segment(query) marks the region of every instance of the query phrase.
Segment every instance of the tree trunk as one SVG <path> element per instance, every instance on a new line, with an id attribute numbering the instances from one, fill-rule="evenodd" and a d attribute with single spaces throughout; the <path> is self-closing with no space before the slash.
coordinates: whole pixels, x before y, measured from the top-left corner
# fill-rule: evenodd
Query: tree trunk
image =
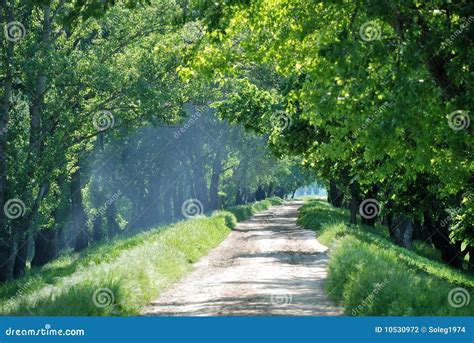
<path id="1" fill-rule="evenodd" d="M 258 201 L 264 200 L 266 198 L 265 191 L 261 185 L 260 185 L 255 192 L 255 199 Z"/>
<path id="2" fill-rule="evenodd" d="M 4 204 L 8 201 L 7 192 L 7 173 L 8 169 L 6 152 L 7 144 L 7 126 L 9 119 L 10 101 L 13 76 L 12 65 L 12 60 L 14 43 L 6 41 L 2 46 L 5 48 L 1 56 L 2 60 L 1 62 L 4 73 L 2 86 L 3 92 L 1 99 L 0 126 L 0 211 L 3 211 Z M 13 263 L 9 263 L 11 259 L 11 248 L 14 243 L 7 226 L 7 217 L 0 214 L 0 282 L 4 282 L 12 277 L 13 272 L 10 267 Z M 6 23 L 13 20 L 10 9 L 6 0 L 2 0 L 2 7 L 4 14 L 2 17 Z"/>
<path id="3" fill-rule="evenodd" d="M 433 220 L 431 212 L 425 210 L 424 215 L 424 224 L 426 228 L 431 234 L 431 240 L 433 244 L 441 253 L 443 261 L 449 264 L 454 267 L 458 268 L 462 268 L 462 255 L 461 251 L 454 246 L 449 238 L 449 229 L 444 220 Z"/>
<path id="4" fill-rule="evenodd" d="M 194 183 L 195 198 L 201 202 L 204 212 L 210 211 L 209 210 L 208 190 L 204 172 L 205 168 L 201 160 L 198 157 L 193 164 L 192 162 L 193 181 Z M 167 201 L 165 198 L 165 202 Z"/>
<path id="5" fill-rule="evenodd" d="M 224 146 L 222 143 L 218 148 L 213 163 L 212 172 L 209 190 L 209 210 L 216 210 L 218 207 L 218 193 L 219 189 L 220 177 L 222 169 L 222 163 L 224 152 Z"/>
<path id="6" fill-rule="evenodd" d="M 328 199 L 330 203 L 334 206 L 339 208 L 342 207 L 342 206 L 344 199 L 343 193 L 338 188 L 335 180 L 330 180 L 329 186 Z"/>
<path id="7" fill-rule="evenodd" d="M 164 192 L 163 203 L 163 215 L 165 223 L 169 223 L 171 222 L 173 218 L 172 203 L 172 189 L 168 189 Z"/>
<path id="8" fill-rule="evenodd" d="M 84 249 L 88 246 L 89 242 L 89 234 L 87 224 L 87 220 L 83 205 L 81 189 L 81 173 L 79 167 L 72 175 L 71 183 L 70 187 L 71 195 L 72 213 L 71 211 L 72 219 L 72 224 L 73 232 L 76 236 L 74 242 L 74 249 L 76 252 Z"/>
<path id="9" fill-rule="evenodd" d="M 58 253 L 62 251 L 64 249 L 69 247 L 66 241 L 66 238 L 64 226 L 61 225 L 58 230 L 57 237 L 57 249 Z"/>
<path id="10" fill-rule="evenodd" d="M 472 273 L 474 273 L 474 246 L 470 246 L 466 248 L 468 249 L 467 253 L 469 253 L 468 267 L 468 271 Z"/>
<path id="11" fill-rule="evenodd" d="M 31 263 L 32 266 L 40 266 L 44 265 L 52 260 L 56 257 L 57 253 L 57 236 L 58 230 L 54 228 L 50 228 L 36 232 L 34 241 L 35 253 Z"/>
<path id="12" fill-rule="evenodd" d="M 23 275 L 26 267 L 26 262 L 28 247 L 26 246 L 28 239 L 28 235 L 26 231 L 30 228 L 42 200 L 47 192 L 48 184 L 46 180 L 38 184 L 36 172 L 37 168 L 36 162 L 41 160 L 43 147 L 42 136 L 42 112 L 47 83 L 46 71 L 42 68 L 38 68 L 35 77 L 34 93 L 29 104 L 29 111 L 30 121 L 27 163 L 25 170 L 26 177 L 30 182 L 26 183 L 21 193 L 23 200 L 30 202 L 26 212 L 23 217 L 16 221 L 13 229 L 19 232 L 18 248 L 16 254 L 13 275 L 18 276 Z M 45 46 L 49 44 L 50 22 L 50 6 L 46 5 L 43 8 L 43 33 L 42 42 Z M 39 185 L 39 192 L 35 198 L 34 194 L 34 190 Z"/>
<path id="13" fill-rule="evenodd" d="M 13 275 L 14 254 L 16 253 L 15 243 L 12 237 L 5 238 L 7 239 L 0 239 L 0 282 L 4 282 L 11 279 Z"/>
<path id="14" fill-rule="evenodd" d="M 161 172 L 157 172 L 152 175 L 150 181 L 150 185 L 148 188 L 147 198 L 146 201 L 147 207 L 144 214 L 144 219 L 143 221 L 147 227 L 158 225 L 161 219 L 160 207 L 161 207 Z"/>
<path id="15" fill-rule="evenodd" d="M 134 183 L 135 191 L 132 198 L 132 204 L 133 208 L 132 217 L 130 228 L 135 229 L 143 228 L 145 225 L 145 213 L 147 209 L 144 206 L 144 201 L 145 187 L 142 178 L 137 178 L 135 185 Z"/>
<path id="16" fill-rule="evenodd" d="M 94 242 L 98 242 L 99 241 L 103 238 L 102 225 L 102 217 L 99 215 L 98 215 L 94 217 L 92 221 L 92 239 Z"/>
<path id="17" fill-rule="evenodd" d="M 180 220 L 183 216 L 182 217 L 181 209 L 182 203 L 180 203 L 179 197 L 179 193 L 182 181 L 181 177 L 180 179 L 178 179 L 174 185 L 172 192 L 173 202 L 173 220 L 176 221 Z"/>
<path id="18" fill-rule="evenodd" d="M 406 217 L 401 215 L 395 218 L 392 223 L 391 231 L 395 240 L 396 244 L 405 248 L 410 249 L 412 244 L 413 226 L 412 221 Z"/>
<path id="19" fill-rule="evenodd" d="M 25 233 L 21 238 L 20 238 L 16 252 L 13 272 L 13 276 L 16 278 L 23 276 L 25 272 L 27 259 L 28 249 L 28 238 Z"/>
<path id="20" fill-rule="evenodd" d="M 358 206 L 360 202 L 360 188 L 358 183 L 356 182 L 351 182 L 349 189 L 350 187 L 351 201 L 349 206 L 350 208 L 350 223 L 355 225 L 357 224 L 357 220 Z M 363 217 L 362 220 L 364 219 Z"/>
<path id="21" fill-rule="evenodd" d="M 357 225 L 357 221 L 358 205 L 357 199 L 354 197 L 351 198 L 350 211 L 350 223 L 356 225 Z"/>
<path id="22" fill-rule="evenodd" d="M 107 208 L 107 221 L 109 237 L 113 237 L 120 234 L 121 230 L 119 225 L 116 220 L 117 212 L 115 204 L 112 202 Z"/>

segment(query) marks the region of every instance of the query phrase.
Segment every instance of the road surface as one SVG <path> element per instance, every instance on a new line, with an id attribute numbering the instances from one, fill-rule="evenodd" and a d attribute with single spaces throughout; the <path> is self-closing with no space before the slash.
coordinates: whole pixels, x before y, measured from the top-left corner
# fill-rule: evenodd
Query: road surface
<path id="1" fill-rule="evenodd" d="M 195 268 L 193 272 L 166 291 L 157 299 L 144 309 L 143 315 L 217 316 L 240 315 L 244 316 L 279 315 L 301 316 L 306 315 L 341 315 L 343 310 L 329 301 L 323 290 L 328 259 L 327 248 L 318 242 L 313 232 L 302 229 L 296 225 L 297 211 L 303 202 L 294 202 L 279 206 L 274 206 L 267 210 L 256 215 L 251 219 L 238 225 L 224 242 L 195 264 Z"/>

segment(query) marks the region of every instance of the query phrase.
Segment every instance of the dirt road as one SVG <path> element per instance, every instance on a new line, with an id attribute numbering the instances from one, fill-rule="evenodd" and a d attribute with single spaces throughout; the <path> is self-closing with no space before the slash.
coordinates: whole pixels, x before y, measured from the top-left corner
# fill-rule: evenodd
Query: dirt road
<path id="1" fill-rule="evenodd" d="M 276 206 L 256 215 L 249 221 L 239 224 L 226 240 L 208 255 L 195 264 L 195 270 L 185 278 L 165 292 L 143 311 L 143 315 L 184 315 L 188 316 L 227 315 L 338 315 L 343 312 L 329 301 L 323 291 L 323 283 L 326 276 L 327 248 L 317 241 L 313 232 L 296 227 L 297 210 L 302 202 L 295 202 L 286 205 Z"/>

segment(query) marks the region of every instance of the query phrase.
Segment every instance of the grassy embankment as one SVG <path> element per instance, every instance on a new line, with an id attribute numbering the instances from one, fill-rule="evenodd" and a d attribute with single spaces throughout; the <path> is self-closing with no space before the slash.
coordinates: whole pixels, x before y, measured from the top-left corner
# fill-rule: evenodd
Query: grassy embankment
<path id="1" fill-rule="evenodd" d="M 162 291 L 181 278 L 192 269 L 192 264 L 225 239 L 237 222 L 247 219 L 256 212 L 264 210 L 270 206 L 282 203 L 281 199 L 271 198 L 266 200 L 229 209 L 229 211 L 218 211 L 209 217 L 202 216 L 161 227 L 129 237 L 121 237 L 109 242 L 95 245 L 78 254 L 68 253 L 40 268 L 35 268 L 29 271 L 26 276 L 0 286 L 0 315 L 131 315 L 139 313 L 141 308 L 159 295 Z"/>
<path id="2" fill-rule="evenodd" d="M 344 307 L 346 315 L 448 316 L 474 315 L 474 276 L 466 274 L 441 263 L 438 252 L 432 247 L 422 242 L 415 242 L 411 251 L 395 245 L 389 235 L 386 227 L 380 226 L 373 228 L 365 226 L 347 224 L 349 216 L 348 211 L 335 208 L 323 201 L 311 201 L 301 207 L 298 222 L 301 226 L 315 231 L 320 241 L 331 248 L 326 291 L 333 300 Z"/>

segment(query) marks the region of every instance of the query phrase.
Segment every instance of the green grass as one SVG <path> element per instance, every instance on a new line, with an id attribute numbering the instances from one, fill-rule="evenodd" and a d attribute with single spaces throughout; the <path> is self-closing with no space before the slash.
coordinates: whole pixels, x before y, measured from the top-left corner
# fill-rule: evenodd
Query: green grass
<path id="1" fill-rule="evenodd" d="M 414 240 L 412 243 L 412 250 L 417 254 L 425 257 L 431 260 L 439 262 L 442 262 L 441 252 L 435 248 L 431 245 L 419 240 Z"/>
<path id="2" fill-rule="evenodd" d="M 7 283 L 1 287 L 0 305 L 2 315 L 128 315 L 137 314 L 143 306 L 148 303 L 167 287 L 190 271 L 192 264 L 223 240 L 230 232 L 229 221 L 234 222 L 233 215 L 221 211 L 209 218 L 199 217 L 157 229 L 128 238 L 116 240 L 87 250 L 81 255 L 70 254 L 62 257 L 20 279 Z"/>
<path id="3" fill-rule="evenodd" d="M 448 316 L 472 315 L 474 311 L 474 299 L 464 306 L 457 308 L 450 305 L 447 295 L 454 289 L 461 286 L 472 299 L 474 287 L 474 277 L 452 268 L 440 262 L 439 255 L 432 247 L 420 242 L 415 242 L 413 249 L 409 251 L 394 244 L 383 226 L 370 227 L 346 224 L 350 215 L 344 210 L 334 208 L 322 201 L 311 201 L 300 209 L 298 223 L 305 228 L 314 230 L 322 243 L 331 247 L 326 290 L 330 298 L 345 308 L 345 313 L 349 315 L 380 315 L 419 316 L 423 315 Z"/>
<path id="4" fill-rule="evenodd" d="M 237 223 L 237 218 L 230 211 L 216 211 L 209 217 L 198 217 L 163 227 L 159 227 L 130 237 L 119 237 L 109 242 L 95 245 L 78 254 L 67 253 L 43 267 L 30 270 L 25 277 L 8 282 L 0 286 L 0 315 L 49 315 L 53 316 L 80 315 L 131 315 L 138 314 L 142 307 L 158 296 L 162 291 L 181 278 L 192 269 L 192 264 L 224 240 Z M 274 204 L 281 203 L 282 199 L 271 199 L 247 205 L 253 212 L 263 210 Z"/>
<path id="5" fill-rule="evenodd" d="M 252 203 L 231 207 L 227 210 L 235 215 L 235 216 L 239 222 L 246 220 L 253 216 L 256 213 L 267 209 L 271 206 L 277 205 L 281 205 L 284 201 L 280 198 L 276 197 L 272 197 L 264 200 Z"/>

